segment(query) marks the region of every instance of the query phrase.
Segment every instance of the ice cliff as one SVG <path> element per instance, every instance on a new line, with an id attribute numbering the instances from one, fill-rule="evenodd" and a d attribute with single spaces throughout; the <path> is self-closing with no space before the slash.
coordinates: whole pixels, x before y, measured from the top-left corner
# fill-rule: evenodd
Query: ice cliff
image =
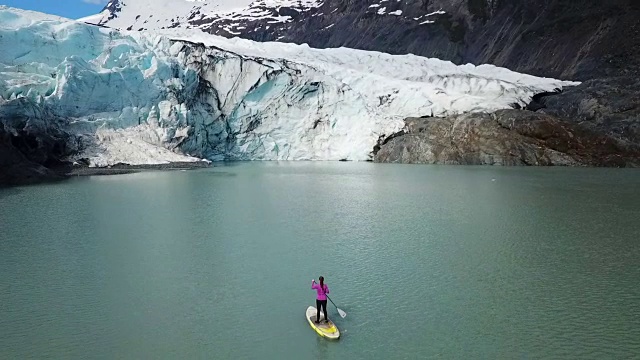
<path id="1" fill-rule="evenodd" d="M 197 160 L 203 158 L 211 160 L 369 160 L 379 138 L 396 132 L 404 126 L 404 119 L 411 116 L 442 116 L 509 108 L 513 104 L 527 104 L 535 94 L 576 84 L 552 79 L 529 76 L 493 66 L 455 65 L 449 62 L 409 55 L 398 56 L 343 48 L 319 50 L 300 45 L 277 43 L 259 43 L 238 39 L 228 39 L 186 29 L 171 29 L 143 32 L 118 31 L 57 17 L 0 6 L 0 121 L 11 133 L 27 126 L 53 127 L 72 136 L 74 144 L 69 160 L 85 159 L 93 166 L 105 166 L 117 163 L 142 164 Z"/>

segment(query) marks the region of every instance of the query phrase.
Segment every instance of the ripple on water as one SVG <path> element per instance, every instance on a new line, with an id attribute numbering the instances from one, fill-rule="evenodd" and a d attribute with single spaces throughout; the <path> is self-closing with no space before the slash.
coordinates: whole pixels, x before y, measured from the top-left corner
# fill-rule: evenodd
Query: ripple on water
<path id="1" fill-rule="evenodd" d="M 217 169 L 151 177 L 114 177 L 109 181 L 77 181 L 33 188 L 0 198 L 0 358 L 265 358 L 326 359 L 349 358 L 385 359 L 446 358 L 636 358 L 640 356 L 640 262 L 638 208 L 640 193 L 632 191 L 640 182 L 635 173 L 560 169 L 544 170 L 315 163 L 271 166 L 248 164 L 224 168 L 225 175 L 216 174 Z M 328 311 L 345 334 L 336 344 L 322 340 L 311 330 L 302 314 L 315 298 L 308 281 L 324 274 L 332 289 L 331 297 L 348 315 L 342 320 L 329 302 Z"/>

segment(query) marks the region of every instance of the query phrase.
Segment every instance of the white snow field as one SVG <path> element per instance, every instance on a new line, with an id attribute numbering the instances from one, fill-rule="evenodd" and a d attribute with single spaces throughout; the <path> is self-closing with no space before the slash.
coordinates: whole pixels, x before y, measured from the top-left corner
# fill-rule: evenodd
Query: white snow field
<path id="1" fill-rule="evenodd" d="M 271 24 L 286 23 L 292 21 L 291 16 L 280 15 L 280 8 L 288 8 L 298 12 L 305 12 L 322 5 L 324 1 L 318 0 L 119 0 L 118 2 L 110 1 L 104 11 L 98 14 L 82 18 L 77 20 L 93 24 L 102 25 L 117 29 L 143 30 L 156 30 L 177 27 L 205 29 L 215 26 L 220 26 L 229 33 L 237 35 L 236 30 L 247 22 L 264 20 Z"/>
<path id="2" fill-rule="evenodd" d="M 212 36 L 198 30 L 172 29 L 137 32 L 118 31 L 58 17 L 0 6 L 0 114 L 7 114 L 18 101 L 30 104 L 30 121 L 47 122 L 52 116 L 63 120 L 63 130 L 83 138 L 84 150 L 73 159 L 87 158 L 92 166 L 104 166 L 118 163 L 149 164 L 173 161 L 218 160 L 367 160 L 381 135 L 389 135 L 402 129 L 405 117 L 431 115 L 438 116 L 473 111 L 491 111 L 529 102 L 534 94 L 578 84 L 521 74 L 493 66 L 455 65 L 449 62 L 409 55 L 399 56 L 342 48 L 321 50 L 302 45 L 256 42 Z"/>

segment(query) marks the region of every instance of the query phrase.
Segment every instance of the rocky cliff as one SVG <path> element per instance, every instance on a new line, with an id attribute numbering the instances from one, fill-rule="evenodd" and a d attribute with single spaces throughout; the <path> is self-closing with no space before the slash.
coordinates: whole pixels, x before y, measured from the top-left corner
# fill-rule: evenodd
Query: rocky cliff
<path id="1" fill-rule="evenodd" d="M 438 164 L 477 165 L 490 165 L 583 166 L 634 167 L 640 166 L 640 146 L 587 128 L 583 126 L 569 123 L 554 116 L 523 110 L 500 110 L 493 113 L 472 113 L 441 118 L 409 118 L 403 131 L 382 140 L 376 149 L 375 162 Z"/>
<path id="2" fill-rule="evenodd" d="M 34 121 L 38 110 L 26 99 L 18 99 L 9 106 L 0 106 L 0 185 L 34 184 L 39 182 L 57 179 L 63 179 L 71 164 L 64 159 L 78 150 L 76 138 L 62 131 L 58 125 L 60 120 L 51 114 L 40 114 L 44 117 L 48 118 L 49 122 Z"/>

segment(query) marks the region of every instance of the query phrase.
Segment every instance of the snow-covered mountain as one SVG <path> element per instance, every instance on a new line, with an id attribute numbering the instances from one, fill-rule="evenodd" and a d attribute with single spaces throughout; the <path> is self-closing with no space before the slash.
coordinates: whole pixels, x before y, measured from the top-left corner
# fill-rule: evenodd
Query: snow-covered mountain
<path id="1" fill-rule="evenodd" d="M 303 44 L 316 48 L 346 47 L 397 54 L 412 54 L 452 61 L 457 64 L 471 63 L 480 64 L 488 63 L 539 76 L 585 80 L 605 74 L 628 73 L 629 68 L 640 66 L 640 34 L 637 30 L 640 16 L 640 3 L 636 0 L 471 0 L 213 0 L 112 0 L 101 14 L 84 20 L 123 30 L 175 28 L 191 28 L 226 37 L 238 37 L 259 41 L 276 41 Z"/>
<path id="2" fill-rule="evenodd" d="M 239 35 L 248 31 L 246 27 L 251 27 L 255 31 L 261 26 L 263 30 L 267 30 L 278 27 L 296 20 L 304 13 L 317 8 L 323 4 L 323 0 L 218 0 L 214 1 L 200 0 L 111 0 L 100 14 L 80 19 L 80 21 L 121 29 L 134 30 L 154 30 L 181 27 L 198 29 L 215 34 L 228 36 Z"/>
<path id="3" fill-rule="evenodd" d="M 71 135 L 75 142 L 72 160 L 87 159 L 91 165 L 101 166 L 119 163 L 140 164 L 199 159 L 304 160 L 368 160 L 378 139 L 399 130 L 407 116 L 449 115 L 472 111 L 490 111 L 528 103 L 535 94 L 560 88 L 574 83 L 520 74 L 490 65 L 476 66 L 471 65 L 457 66 L 449 62 L 409 55 L 399 56 L 343 48 L 321 50 L 293 44 L 259 43 L 241 39 L 229 39 L 187 29 L 171 29 L 137 32 L 119 31 L 32 12 L 0 7 L 0 84 L 0 120 L 8 129 L 20 129 L 26 126 L 55 126 Z"/>
<path id="4" fill-rule="evenodd" d="M 434 24 L 448 21 L 447 12 L 437 5 L 428 5 L 428 1 L 419 2 L 408 0 L 353 0 L 348 2 L 332 0 L 141 0 L 111 0 L 100 14 L 78 19 L 85 22 L 125 30 L 155 30 L 176 28 L 195 29 L 208 33 L 230 38 L 237 37 L 258 41 L 270 41 L 291 42 L 301 44 L 306 43 L 315 48 L 345 47 L 404 54 L 408 51 L 398 51 L 384 44 L 402 44 L 408 41 L 415 43 L 417 35 L 423 41 L 427 40 L 426 35 L 433 36 L 432 32 L 441 32 Z M 417 53 L 409 46 L 409 52 Z M 367 27 L 357 28 L 365 23 Z M 439 56 L 437 52 L 429 55 Z"/>

